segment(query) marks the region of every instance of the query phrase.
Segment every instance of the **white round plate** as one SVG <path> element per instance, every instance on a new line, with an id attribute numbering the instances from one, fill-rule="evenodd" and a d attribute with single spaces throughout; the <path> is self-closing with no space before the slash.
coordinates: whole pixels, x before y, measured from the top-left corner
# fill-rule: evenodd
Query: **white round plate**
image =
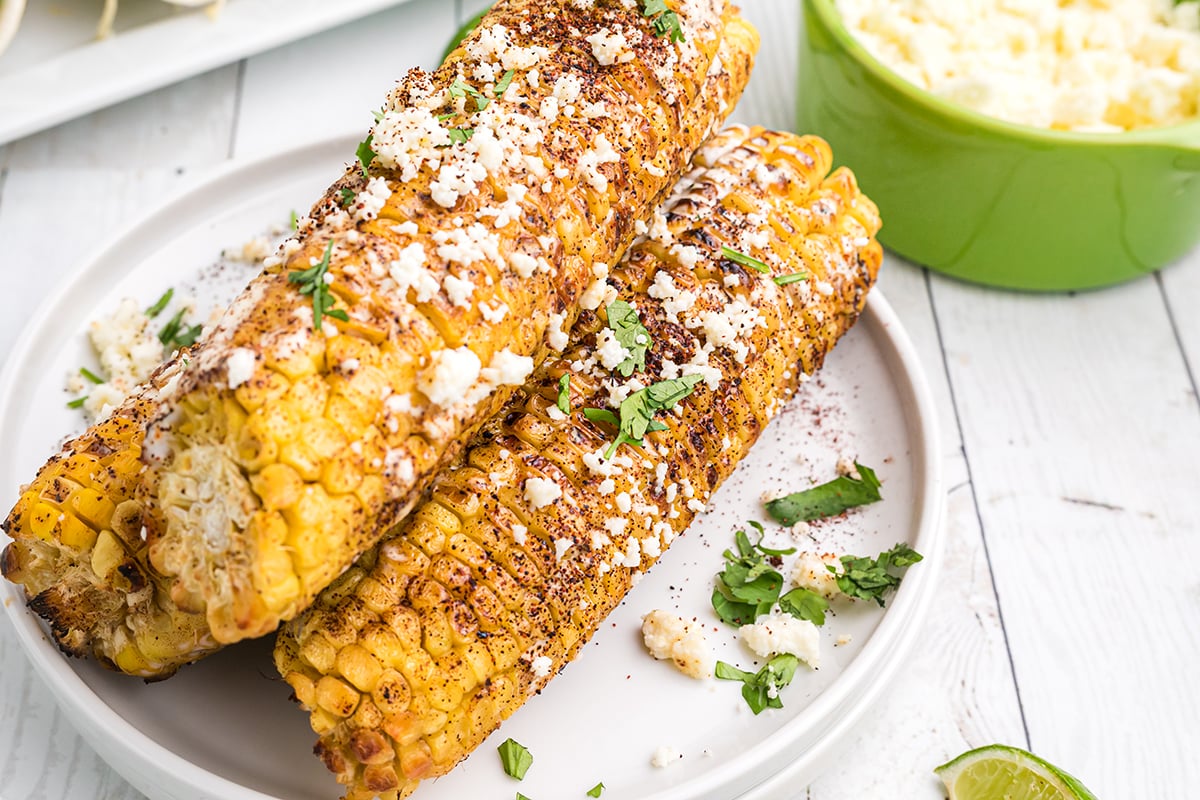
<path id="1" fill-rule="evenodd" d="M 834 351 L 825 368 L 764 432 L 755 450 L 711 501 L 709 509 L 632 592 L 575 662 L 450 775 L 419 787 L 416 800 L 513 797 L 517 790 L 531 798 L 579 797 L 602 780 L 605 799 L 661 800 L 792 797 L 828 763 L 830 749 L 850 730 L 903 661 L 935 589 L 941 550 L 941 483 L 932 405 L 915 353 L 886 301 L 874 292 L 859 323 Z M 159 683 L 150 685 L 59 654 L 15 587 L 4 584 L 5 607 L 28 656 L 84 738 L 125 778 L 154 799 L 315 800 L 340 796 L 339 789 L 310 752 L 315 737 L 270 663 L 270 639 L 232 647 Z M 0 499 L 5 509 L 65 435 L 83 426 L 78 412 L 66 409 L 63 376 L 93 361 L 84 334 L 87 323 L 128 295 L 149 306 L 169 285 L 213 300 L 230 297 L 253 268 L 214 264 L 218 253 L 287 220 L 289 209 L 304 209 L 353 157 L 356 139 L 343 138 L 229 169 L 167 204 L 120 236 L 53 296 L 15 346 L 0 385 Z M 735 682 L 692 680 L 647 655 L 640 642 L 640 616 L 657 607 L 704 621 L 717 658 L 754 670 L 755 659 L 711 611 L 712 576 L 724 566 L 721 554 L 748 519 L 766 520 L 761 496 L 798 490 L 832 478 L 841 454 L 877 469 L 885 500 L 813 527 L 810 546 L 828 552 L 874 555 L 904 540 L 924 554 L 884 610 L 871 603 L 838 604 L 822 632 L 821 669 L 802 668 L 781 695 L 785 708 L 751 715 Z M 510 735 L 532 751 L 535 764 L 521 784 L 503 775 L 495 747 Z M 681 754 L 665 769 L 650 766 L 660 745 Z M 768 524 L 769 544 L 790 542 L 789 532 Z"/>

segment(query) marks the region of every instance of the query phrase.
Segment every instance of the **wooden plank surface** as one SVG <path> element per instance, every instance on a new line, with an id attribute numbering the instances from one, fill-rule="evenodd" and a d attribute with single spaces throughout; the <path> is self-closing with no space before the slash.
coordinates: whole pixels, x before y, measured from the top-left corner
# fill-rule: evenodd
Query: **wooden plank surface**
<path id="1" fill-rule="evenodd" d="M 939 598 L 909 664 L 824 777 L 794 795 L 823 800 L 899 797 L 929 800 L 943 796 L 929 769 L 963 749 L 996 741 L 1030 747 L 1082 776 L 1103 798 L 1186 797 L 1200 773 L 1193 751 L 1200 699 L 1185 670 L 1200 654 L 1200 599 L 1192 565 L 1200 561 L 1200 456 L 1200 409 L 1194 380 L 1200 366 L 1200 256 L 1199 252 L 1160 276 L 1106 292 L 1040 297 L 989 291 L 943 279 L 889 255 L 880 287 L 897 309 L 926 366 L 943 438 L 948 544 Z M 113 231 L 204 170 L 233 156 L 252 156 L 367 127 L 370 113 L 400 71 L 410 65 L 433 66 L 453 28 L 489 0 L 418 1 L 153 93 L 0 149 L 0 241 L 5 244 L 9 296 L 36 300 Z M 0 624 L 0 792 L 6 800 L 79 797 L 130 800 L 140 797 L 78 739 L 24 659 L 7 624 Z M 742 5 L 765 39 L 755 76 L 734 119 L 786 128 L 793 124 L 796 0 L 748 0 Z M 0 318 L 0 353 L 6 352 L 34 309 L 21 301 Z M 62 207 L 64 185 L 75 213 L 69 223 L 46 228 L 46 209 Z"/>

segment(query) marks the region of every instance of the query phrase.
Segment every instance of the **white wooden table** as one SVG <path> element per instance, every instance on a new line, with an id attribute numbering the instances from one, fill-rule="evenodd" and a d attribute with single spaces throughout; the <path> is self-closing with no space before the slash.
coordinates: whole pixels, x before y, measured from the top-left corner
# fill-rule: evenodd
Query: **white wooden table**
<path id="1" fill-rule="evenodd" d="M 823 778 L 792 795 L 817 800 L 943 797 L 930 768 L 969 747 L 1000 741 L 1031 749 L 1082 777 L 1102 800 L 1191 797 L 1200 779 L 1200 541 L 1200 252 L 1184 263 L 1120 288 L 1077 295 L 1035 296 L 998 292 L 957 283 L 890 257 L 880 283 L 919 348 L 939 407 L 947 479 L 949 544 L 940 596 L 915 653 L 892 689 Z M 413 64 L 433 66 L 452 31 L 487 0 L 414 0 L 408 5 L 204 75 L 0 148 L 0 260 L 5 310 L 0 316 L 0 354 L 6 353 L 45 293 L 112 231 L 185 183 L 228 160 L 292 147 L 305 141 L 365 127 L 392 80 Z M 140 798 L 79 739 L 27 664 L 7 623 L 0 622 L 0 794 L 7 800 Z M 736 118 L 789 129 L 794 115 L 796 0 L 745 0 L 746 11 L 764 33 L 763 55 Z"/>

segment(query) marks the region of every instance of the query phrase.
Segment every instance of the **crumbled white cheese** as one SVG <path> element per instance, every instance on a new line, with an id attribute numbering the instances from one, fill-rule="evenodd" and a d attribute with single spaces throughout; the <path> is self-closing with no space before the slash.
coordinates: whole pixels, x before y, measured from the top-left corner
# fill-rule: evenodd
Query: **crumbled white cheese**
<path id="1" fill-rule="evenodd" d="M 451 274 L 443 278 L 443 288 L 452 305 L 458 307 L 469 307 L 475 290 L 475 284 L 468 278 L 460 278 Z"/>
<path id="2" fill-rule="evenodd" d="M 352 210 L 354 219 L 362 221 L 369 221 L 377 218 L 379 213 L 384 207 L 391 194 L 387 180 L 381 176 L 377 176 L 370 179 L 364 189 L 356 194 Z"/>
<path id="3" fill-rule="evenodd" d="M 607 327 L 600 330 L 597 336 L 595 353 L 601 363 L 605 368 L 610 370 L 614 369 L 625 360 L 631 357 L 631 353 L 617 339 L 615 333 Z"/>
<path id="4" fill-rule="evenodd" d="M 389 275 L 396 283 L 400 291 L 406 294 L 410 289 L 415 290 L 415 298 L 418 303 L 425 303 L 432 299 L 440 288 L 436 279 L 430 271 L 425 268 L 426 254 L 422 244 L 413 243 L 400 250 L 397 258 L 389 266 Z"/>
<path id="5" fill-rule="evenodd" d="M 697 679 L 703 679 L 712 675 L 712 656 L 702 632 L 702 626 L 697 623 L 688 623 L 682 618 L 662 610 L 655 610 L 643 616 L 642 632 L 644 644 L 654 658 L 661 660 L 671 660 L 684 674 Z"/>
<path id="6" fill-rule="evenodd" d="M 682 754 L 674 748 L 668 745 L 661 745 L 655 751 L 651 759 L 652 766 L 659 768 L 664 768 L 676 763 L 682 759 Z"/>
<path id="7" fill-rule="evenodd" d="M 511 385 L 522 385 L 533 370 L 534 366 L 532 357 L 526 356 L 519 356 L 504 348 L 496 353 L 488 367 L 482 370 L 481 374 L 485 381 L 494 386 Z"/>
<path id="8" fill-rule="evenodd" d="M 460 401 L 480 376 L 482 365 L 478 357 L 469 347 L 464 345 L 454 349 L 446 349 L 436 352 L 429 367 L 422 371 L 418 379 L 418 388 L 434 405 L 449 407 Z"/>
<path id="9" fill-rule="evenodd" d="M 540 509 L 553 503 L 563 496 L 562 489 L 552 480 L 534 477 L 526 481 L 524 493 L 526 501 L 536 510 Z"/>
<path id="10" fill-rule="evenodd" d="M 634 58 L 634 53 L 630 50 L 628 41 L 624 33 L 611 31 L 608 27 L 604 27 L 584 40 L 591 45 L 592 54 L 599 64 L 603 66 L 608 66 L 618 63 L 626 63 Z"/>
<path id="11" fill-rule="evenodd" d="M 226 365 L 228 385 L 231 390 L 237 388 L 250 380 L 253 375 L 255 367 L 255 352 L 246 348 L 235 348 L 226 359 Z"/>
<path id="12" fill-rule="evenodd" d="M 820 637 L 818 628 L 811 622 L 790 615 L 775 614 L 759 618 L 755 623 L 741 626 L 738 630 L 739 638 L 754 652 L 762 658 L 768 658 L 773 655 L 787 653 L 794 655 L 813 668 L 819 667 L 820 651 Z"/>
<path id="13" fill-rule="evenodd" d="M 522 546 L 526 543 L 528 531 L 527 527 L 518 523 L 519 524 L 513 524 L 512 531 L 513 540 L 517 545 Z"/>
<path id="14" fill-rule="evenodd" d="M 843 455 L 838 458 L 836 465 L 836 470 L 839 476 L 847 477 L 856 480 L 861 480 L 854 458 Z"/>
<path id="15" fill-rule="evenodd" d="M 549 318 L 548 336 L 547 341 L 550 347 L 556 351 L 561 352 L 565 349 L 569 342 L 569 335 L 563 330 L 562 326 L 566 318 L 566 314 L 552 313 Z"/>
<path id="16" fill-rule="evenodd" d="M 793 567 L 792 581 L 796 586 L 808 589 L 828 599 L 838 596 L 841 592 L 837 584 L 837 576 L 843 572 L 843 566 L 837 556 L 832 554 L 820 554 L 809 552 L 800 552 Z M 836 572 L 830 572 L 829 567 L 835 568 Z"/>
<path id="17" fill-rule="evenodd" d="M 602 192 L 606 191 L 608 187 L 608 179 L 599 169 L 600 164 L 620 162 L 620 156 L 605 134 L 601 133 L 596 137 L 593 149 L 584 152 L 579 158 L 578 167 L 585 181 L 596 190 Z"/>
<path id="18" fill-rule="evenodd" d="M 563 557 L 574 545 L 573 541 L 565 537 L 556 539 L 554 543 L 555 549 L 555 555 L 556 561 L 561 561 Z"/>
<path id="19" fill-rule="evenodd" d="M 552 671 L 553 661 L 548 657 L 543 655 L 535 658 L 531 661 L 530 666 L 531 670 L 536 677 L 548 677 Z"/>
<path id="20" fill-rule="evenodd" d="M 1200 114 L 1200 15 L 1194 5 L 1166 0 L 1065 0 L 1038 2 L 1027 0 L 977 0 L 968 4 L 951 0 L 836 0 L 848 28 L 869 51 L 905 79 L 945 99 L 1007 121 L 1063 130 L 1110 132 L 1182 123 Z"/>

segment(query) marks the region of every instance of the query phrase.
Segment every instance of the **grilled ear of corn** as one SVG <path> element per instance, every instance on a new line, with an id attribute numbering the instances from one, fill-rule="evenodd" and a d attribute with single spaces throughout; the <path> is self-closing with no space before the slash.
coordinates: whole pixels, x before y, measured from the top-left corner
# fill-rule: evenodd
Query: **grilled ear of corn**
<path id="1" fill-rule="evenodd" d="M 24 584 L 32 608 L 48 619 L 60 646 L 132 674 L 159 678 L 225 643 L 263 634 L 307 607 L 315 595 L 408 511 L 435 472 L 523 381 L 585 304 L 596 307 L 601 280 L 633 237 L 633 223 L 667 192 L 693 152 L 733 104 L 747 78 L 758 37 L 722 0 L 693 0 L 680 7 L 684 41 L 658 36 L 636 5 L 613 0 L 590 3 L 502 0 L 435 74 L 412 71 L 393 93 L 366 146 L 368 156 L 328 191 L 276 264 L 252 282 L 206 341 L 162 367 L 139 394 L 52 458 L 22 495 L 4 525 L 14 540 L 0 561 L 7 578 Z"/>
<path id="2" fill-rule="evenodd" d="M 651 343 L 645 370 L 625 379 L 610 370 L 622 357 L 601 314 L 584 315 L 572 335 L 573 347 L 538 371 L 508 408 L 473 437 L 460 468 L 442 471 L 425 501 L 399 528 L 326 590 L 311 610 L 284 626 L 277 639 L 275 663 L 307 711 L 320 738 L 316 751 L 354 799 L 407 797 L 421 780 L 446 773 L 574 656 L 629 589 L 635 574 L 650 567 L 745 454 L 775 412 L 857 318 L 882 259 L 877 211 L 844 168 L 829 175 L 831 152 L 818 138 L 736 127 L 718 136 L 697 155 L 696 166 L 608 281 L 618 297 L 634 305 Z M 616 433 L 609 424 L 589 422 L 584 408 L 626 408 L 636 390 L 682 376 L 696 386 L 672 413 L 657 414 L 666 429 L 647 434 L 643 448 L 622 444 L 610 459 L 604 455 Z M 570 414 L 556 408 L 560 377 L 569 373 Z M 749 257 L 730 260 L 723 246 Z"/>

